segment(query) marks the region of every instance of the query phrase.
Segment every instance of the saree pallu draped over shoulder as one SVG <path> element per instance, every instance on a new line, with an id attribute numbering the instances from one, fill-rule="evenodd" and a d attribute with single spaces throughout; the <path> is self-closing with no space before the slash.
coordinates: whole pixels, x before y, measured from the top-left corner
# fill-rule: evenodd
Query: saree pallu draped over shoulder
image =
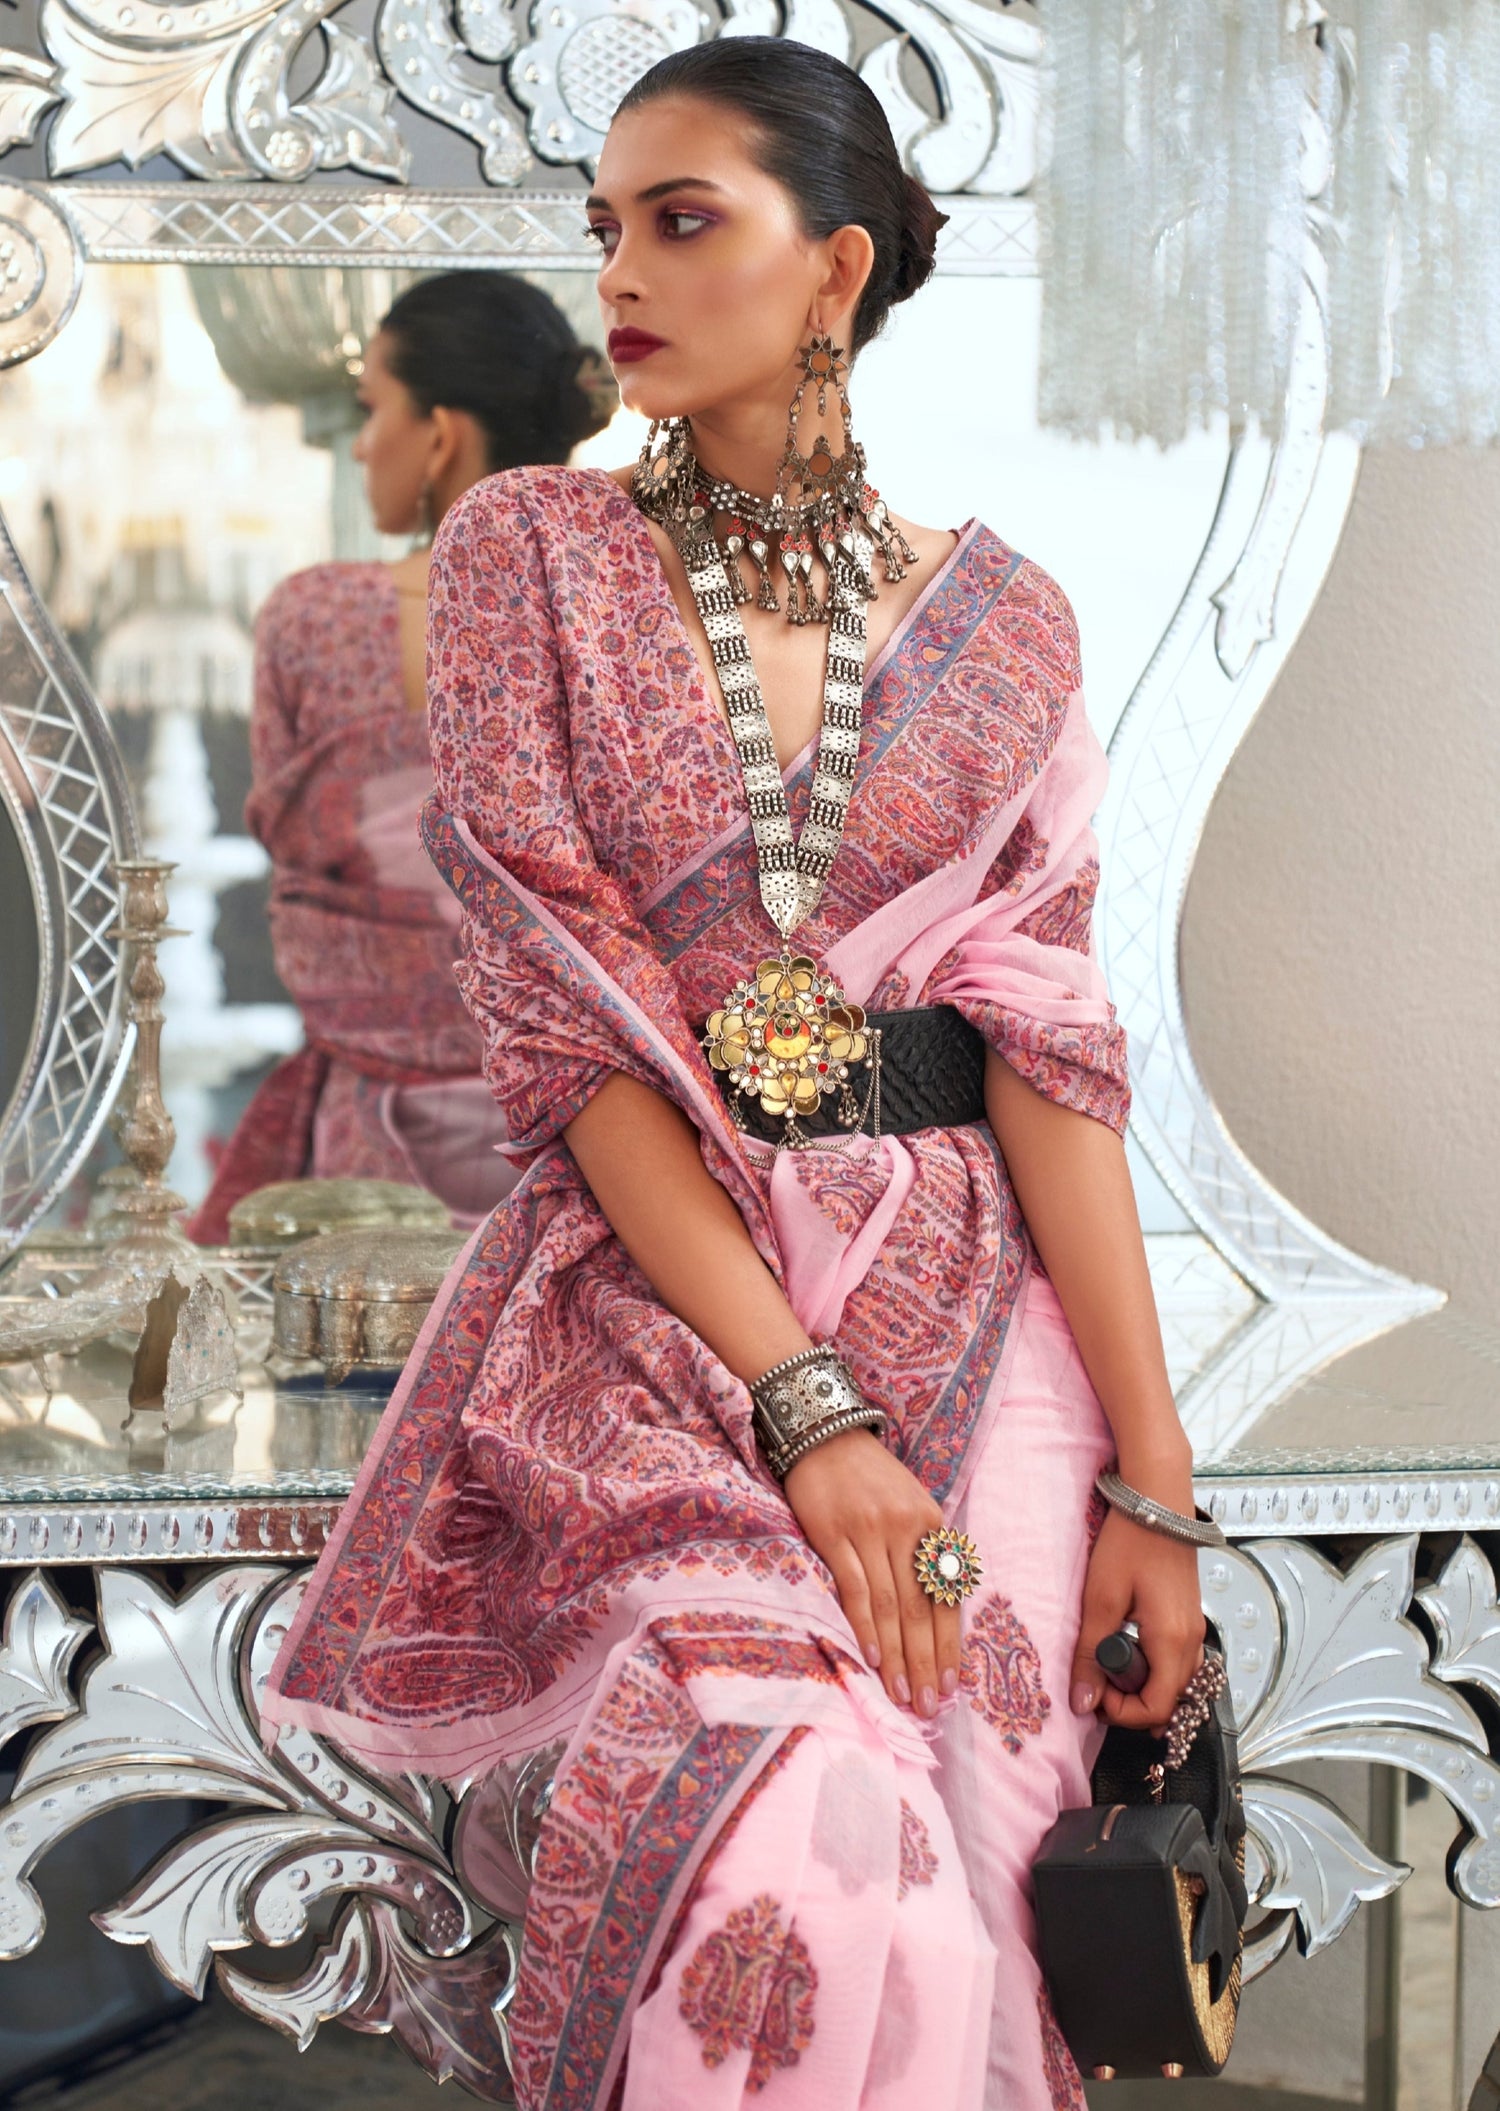
<path id="1" fill-rule="evenodd" d="M 463 906 L 462 984 L 523 1180 L 469 1243 L 435 1306 L 273 1671 L 267 1719 L 313 1727 L 378 1769 L 417 1768 L 457 1782 L 557 1741 L 567 1747 L 539 1847 L 511 2025 L 519 2102 L 553 2111 L 637 2100 L 727 2104 L 775 2083 L 773 2102 L 880 2103 L 877 2016 L 850 2023 L 814 1954 L 788 1978 L 801 1925 L 842 1927 L 839 1915 L 732 1888 L 760 1812 L 803 1811 L 807 1872 L 830 1865 L 830 1780 L 862 1782 L 892 1827 L 885 1874 L 839 1875 L 848 1918 L 867 1883 L 885 1900 L 874 1986 L 892 1985 L 921 1854 L 947 1820 L 931 1792 L 944 1723 L 966 1709 L 999 1752 L 1016 1742 L 1030 1659 L 993 1641 L 1020 1600 L 991 1593 L 972 1607 L 962 1695 L 944 1703 L 936 1733 L 888 1702 L 753 1441 L 748 1390 L 663 1303 L 611 1233 L 561 1135 L 613 1071 L 637 1077 L 680 1107 L 809 1334 L 832 1341 L 890 1420 L 889 1443 L 955 1521 L 987 1502 L 1030 1301 L 1049 1295 L 987 1124 L 813 1148 L 754 1163 L 730 1121 L 697 1037 L 723 990 L 771 947 L 735 753 L 642 522 L 615 483 L 597 472 L 527 469 L 487 479 L 445 517 L 431 567 L 429 669 L 436 790 L 423 818 L 428 851 Z M 1102 755 L 1083 714 L 1073 616 L 1048 577 L 973 522 L 867 675 L 865 728 L 843 850 L 799 940 L 869 1009 L 952 1003 L 1038 1091 L 1122 1129 L 1127 1107 L 1123 1040 L 1089 947 Z M 1079 1442 L 1052 1526 L 1068 1549 L 1053 1654 L 1076 1620 L 1091 1462 L 1108 1435 L 1077 1374 Z M 1035 2080 L 1006 2104 L 1072 2103 L 1076 2082 L 1032 1972 L 1021 2042 Z M 1059 1752 L 1026 1820 L 1042 1831 L 1086 1749 L 1038 1687 L 1025 1706 Z M 988 1993 L 957 2039 L 997 2087 Z M 686 2045 L 681 2098 L 663 2097 L 660 2017 Z M 786 772 L 794 826 L 805 816 L 814 759 L 807 751 Z M 836 2043 L 856 2064 L 852 2095 L 831 2095 L 822 2064 Z M 722 1891 L 726 1915 L 688 1956 L 682 1947 Z M 955 2068 L 948 2102 L 979 2103 Z"/>

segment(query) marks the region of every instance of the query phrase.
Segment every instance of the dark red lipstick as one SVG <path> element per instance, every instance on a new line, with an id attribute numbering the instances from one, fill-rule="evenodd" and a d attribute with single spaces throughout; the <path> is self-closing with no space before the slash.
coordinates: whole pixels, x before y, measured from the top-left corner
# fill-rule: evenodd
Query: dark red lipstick
<path id="1" fill-rule="evenodd" d="M 632 363 L 643 359 L 664 345 L 665 341 L 645 331 L 627 327 L 610 331 L 607 342 L 609 357 L 615 364 Z"/>

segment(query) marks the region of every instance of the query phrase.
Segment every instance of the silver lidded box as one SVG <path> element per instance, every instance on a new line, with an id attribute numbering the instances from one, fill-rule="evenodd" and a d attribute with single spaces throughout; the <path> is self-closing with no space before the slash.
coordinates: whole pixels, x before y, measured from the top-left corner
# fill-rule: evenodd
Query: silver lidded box
<path id="1" fill-rule="evenodd" d="M 409 1356 L 439 1289 L 466 1242 L 463 1235 L 451 1231 L 386 1225 L 343 1230 L 315 1237 L 288 1251 L 278 1263 L 273 1278 L 273 1337 L 275 1349 L 284 1357 L 322 1362 L 329 1386 L 338 1385 L 356 1369 L 398 1370 Z"/>

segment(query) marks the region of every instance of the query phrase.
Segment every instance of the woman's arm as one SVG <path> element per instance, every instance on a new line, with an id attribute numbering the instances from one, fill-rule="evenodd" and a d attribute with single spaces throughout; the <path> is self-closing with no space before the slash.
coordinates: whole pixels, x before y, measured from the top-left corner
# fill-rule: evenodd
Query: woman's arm
<path id="1" fill-rule="evenodd" d="M 616 1072 L 563 1130 L 567 1142 L 606 1220 L 663 1302 L 746 1384 L 811 1341 L 755 1247 L 737 1206 L 704 1165 L 697 1132 L 685 1114 L 647 1084 Z M 956 1608 L 935 1607 L 916 1585 L 912 1556 L 921 1535 L 943 1522 L 939 1507 L 902 1463 L 866 1430 L 832 1437 L 795 1464 L 784 1484 L 788 1500 L 807 1541 L 832 1571 L 845 1614 L 894 1701 L 934 1715 L 939 1694 L 957 1690 L 960 1623 Z"/>
<path id="2" fill-rule="evenodd" d="M 1123 1143 L 1111 1127 L 1040 1095 L 991 1049 L 986 1060 L 985 1104 L 1023 1213 L 1116 1439 L 1119 1470 L 1126 1481 L 1174 1509 L 1192 1513 L 1192 1450 L 1176 1413 Z M 1153 1533 L 1111 1509 L 1091 1559 L 1071 1694 L 1077 1712 L 1088 1713 L 1101 1696 L 1108 1719 L 1136 1726 L 1163 1724 L 1200 1659 L 1203 1630 L 1195 1548 Z M 1137 1620 L 1152 1676 L 1139 1695 L 1127 1698 L 1108 1687 L 1092 1656 L 1097 1641 L 1131 1615 Z"/>

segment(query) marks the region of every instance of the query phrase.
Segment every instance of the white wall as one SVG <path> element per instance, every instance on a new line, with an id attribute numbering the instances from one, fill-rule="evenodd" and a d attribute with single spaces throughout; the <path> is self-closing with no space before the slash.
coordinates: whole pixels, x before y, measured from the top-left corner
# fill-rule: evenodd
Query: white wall
<path id="1" fill-rule="evenodd" d="M 1373 1258 L 1450 1291 L 1456 1308 L 1491 1324 L 1500 1318 L 1500 450 L 1369 453 L 1325 591 L 1220 790 L 1192 878 L 1183 933 L 1183 980 L 1194 1049 L 1232 1130 L 1258 1166 L 1322 1227 Z"/>

